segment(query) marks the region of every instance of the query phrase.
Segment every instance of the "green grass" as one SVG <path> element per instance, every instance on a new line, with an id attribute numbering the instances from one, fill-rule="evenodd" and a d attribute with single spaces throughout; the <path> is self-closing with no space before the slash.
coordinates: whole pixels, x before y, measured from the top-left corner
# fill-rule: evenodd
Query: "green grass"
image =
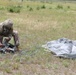
<path id="1" fill-rule="evenodd" d="M 76 60 L 68 59 L 61 59 L 56 57 L 52 54 L 49 52 L 47 52 L 44 48 L 40 47 L 48 41 L 58 39 L 62 37 L 65 37 L 74 40 L 76 40 L 76 20 L 76 4 L 72 2 L 68 2 L 64 3 L 60 2 L 51 2 L 53 3 L 47 2 L 49 3 L 43 2 L 33 2 L 29 1 L 21 2 L 4 0 L 0 0 L 0 22 L 1 22 L 9 18 L 13 20 L 14 24 L 14 29 L 18 31 L 19 32 L 20 46 L 20 50 L 22 50 L 22 53 L 10 54 L 0 54 L 0 73 L 2 73 L 6 75 L 10 74 L 11 75 L 45 75 L 75 75 L 76 65 Z M 20 13 L 14 13 L 8 12 L 7 8 L 11 5 L 11 6 L 13 5 L 22 6 Z M 62 6 L 64 8 L 59 8 L 58 6 Z M 43 10 L 42 7 L 42 6 L 45 6 Z M 56 8 L 58 7 L 59 9 Z"/>

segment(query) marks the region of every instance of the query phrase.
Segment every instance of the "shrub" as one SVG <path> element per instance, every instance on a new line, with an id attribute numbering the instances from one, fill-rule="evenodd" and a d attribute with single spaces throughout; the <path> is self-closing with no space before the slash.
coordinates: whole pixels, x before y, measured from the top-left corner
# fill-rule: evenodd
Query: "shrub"
<path id="1" fill-rule="evenodd" d="M 43 6 L 40 7 L 43 9 L 45 9 L 46 8 L 44 4 Z"/>
<path id="2" fill-rule="evenodd" d="M 67 6 L 68 9 L 70 9 L 70 6 Z"/>
<path id="3" fill-rule="evenodd" d="M 22 7 L 23 6 L 19 5 L 15 7 L 22 8 Z"/>
<path id="4" fill-rule="evenodd" d="M 0 6 L 0 10 L 4 10 L 5 8 L 6 7 Z"/>
<path id="5" fill-rule="evenodd" d="M 30 6 L 29 11 L 33 11 L 33 8 L 31 7 Z"/>
<path id="6" fill-rule="evenodd" d="M 9 8 L 8 11 L 13 13 L 14 12 L 13 8 Z"/>
<path id="7" fill-rule="evenodd" d="M 57 5 L 57 9 L 63 9 L 63 6 L 61 5 Z"/>
<path id="8" fill-rule="evenodd" d="M 41 8 L 39 7 L 35 8 L 38 10 Z"/>
<path id="9" fill-rule="evenodd" d="M 16 13 L 20 13 L 22 6 L 18 5 L 19 6 L 10 6 L 8 9 L 9 12 L 14 13 L 15 12 Z"/>
<path id="10" fill-rule="evenodd" d="M 27 5 L 27 8 L 29 8 L 29 5 Z"/>

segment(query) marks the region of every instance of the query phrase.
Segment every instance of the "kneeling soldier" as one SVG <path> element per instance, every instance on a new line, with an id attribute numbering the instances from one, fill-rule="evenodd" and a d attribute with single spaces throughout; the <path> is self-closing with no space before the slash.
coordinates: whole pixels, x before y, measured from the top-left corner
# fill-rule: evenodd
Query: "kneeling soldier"
<path id="1" fill-rule="evenodd" d="M 5 38 L 6 42 L 9 42 L 13 36 L 15 46 L 15 50 L 18 51 L 19 49 L 19 41 L 18 32 L 14 30 L 13 29 L 13 22 L 9 19 L 7 20 L 3 21 L 5 22 L 0 23 L 0 47 L 4 47 L 3 41 L 3 37 L 7 37 Z"/>

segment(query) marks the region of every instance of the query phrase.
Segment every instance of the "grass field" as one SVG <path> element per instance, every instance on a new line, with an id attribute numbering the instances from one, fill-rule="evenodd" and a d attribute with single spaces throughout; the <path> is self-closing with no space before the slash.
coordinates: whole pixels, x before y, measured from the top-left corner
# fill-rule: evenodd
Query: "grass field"
<path id="1" fill-rule="evenodd" d="M 16 31 L 17 29 L 19 33 L 20 43 L 20 50 L 22 50 L 22 52 L 20 53 L 10 54 L 8 53 L 4 54 L 0 54 L 0 75 L 76 75 L 76 60 L 68 59 L 58 58 L 54 56 L 50 53 L 46 51 L 47 50 L 41 47 L 41 46 L 47 42 L 51 40 L 59 39 L 60 38 L 64 37 L 68 38 L 72 40 L 76 40 L 76 6 L 75 2 L 47 2 L 49 3 L 41 2 L 35 2 L 27 1 L 21 2 L 6 0 L 0 0 L 0 22 L 1 22 L 9 18 L 13 20 L 14 24 L 14 28 Z M 11 5 L 11 7 L 16 6 L 21 6 L 20 12 L 19 13 L 14 12 L 12 13 L 8 11 L 8 9 Z"/>

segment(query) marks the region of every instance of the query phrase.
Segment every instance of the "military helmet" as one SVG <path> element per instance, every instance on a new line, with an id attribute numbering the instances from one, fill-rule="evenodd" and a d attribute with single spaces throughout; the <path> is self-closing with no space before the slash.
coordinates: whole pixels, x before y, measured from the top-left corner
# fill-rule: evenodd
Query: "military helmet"
<path id="1" fill-rule="evenodd" d="M 3 26 L 7 27 L 8 28 L 12 28 L 13 27 L 13 23 L 12 20 L 8 19 L 3 22 Z"/>

